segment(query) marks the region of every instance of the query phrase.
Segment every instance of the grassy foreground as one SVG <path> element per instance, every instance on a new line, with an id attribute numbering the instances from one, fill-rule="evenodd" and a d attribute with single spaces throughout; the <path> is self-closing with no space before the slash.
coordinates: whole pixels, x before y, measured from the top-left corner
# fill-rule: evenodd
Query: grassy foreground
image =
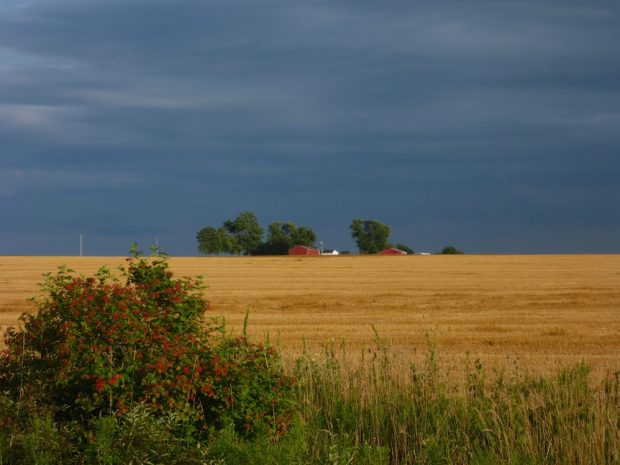
<path id="1" fill-rule="evenodd" d="M 42 411 L 39 417 L 19 418 L 19 404 L 11 404 L 0 393 L 0 465 L 79 463 L 112 464 L 142 463 L 269 464 L 620 464 L 620 385 L 617 373 L 595 383 L 588 379 L 588 366 L 578 365 L 551 376 L 533 378 L 517 373 L 490 373 L 477 360 L 464 365 L 462 382 L 438 368 L 436 352 L 431 344 L 425 362 L 403 369 L 403 364 L 395 364 L 378 339 L 379 348 L 359 363 L 349 363 L 346 355 L 327 348 L 319 355 L 306 354 L 298 359 L 293 369 L 296 380 L 296 417 L 293 428 L 279 441 L 268 440 L 242 441 L 230 428 L 214 432 L 206 443 L 185 442 L 175 429 L 175 417 L 155 417 L 145 408 L 138 407 L 121 416 L 101 417 L 86 439 L 83 431 L 58 426 Z M 12 425 L 5 422 L 9 412 L 16 419 Z"/>

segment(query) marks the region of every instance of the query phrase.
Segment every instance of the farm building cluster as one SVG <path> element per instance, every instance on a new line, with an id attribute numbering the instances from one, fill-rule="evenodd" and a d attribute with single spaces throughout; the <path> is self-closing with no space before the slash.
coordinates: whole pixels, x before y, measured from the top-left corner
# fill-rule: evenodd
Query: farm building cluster
<path id="1" fill-rule="evenodd" d="M 303 256 L 338 255 L 341 253 L 337 250 L 331 249 L 321 250 L 314 248 L 301 245 L 297 245 L 289 249 L 288 255 Z M 407 255 L 407 252 L 396 248 L 390 247 L 378 252 L 378 255 L 390 255 L 394 256 L 403 255 Z"/>

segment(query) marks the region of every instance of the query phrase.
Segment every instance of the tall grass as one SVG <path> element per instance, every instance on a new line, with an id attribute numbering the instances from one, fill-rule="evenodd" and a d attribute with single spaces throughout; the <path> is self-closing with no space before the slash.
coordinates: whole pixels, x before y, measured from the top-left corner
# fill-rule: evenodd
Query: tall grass
<path id="1" fill-rule="evenodd" d="M 331 347 L 326 348 L 320 357 L 304 356 L 297 361 L 295 372 L 298 379 L 298 402 L 306 430 L 310 457 L 318 463 L 335 452 L 341 453 L 335 463 L 446 464 L 620 464 L 620 398 L 618 374 L 596 385 L 589 383 L 587 366 L 583 364 L 561 371 L 554 377 L 534 378 L 516 373 L 490 373 L 477 361 L 464 365 L 463 381 L 457 381 L 438 368 L 435 348 L 431 344 L 425 362 L 408 366 L 394 362 L 381 343 L 372 358 L 353 364 L 344 351 L 338 353 Z"/>
<path id="2" fill-rule="evenodd" d="M 16 415 L 20 407 L 0 398 L 0 464 L 88 463 L 105 464 L 143 463 L 228 464 L 471 464 L 545 464 L 570 465 L 620 464 L 620 383 L 617 372 L 600 382 L 590 381 L 585 363 L 565 369 L 554 376 L 532 377 L 518 371 L 492 372 L 475 360 L 461 364 L 461 377 L 442 369 L 432 343 L 424 360 L 413 365 L 393 357 L 377 337 L 377 350 L 361 357 L 350 357 L 345 350 L 327 346 L 318 354 L 305 353 L 291 368 L 296 378 L 297 417 L 292 429 L 277 442 L 265 438 L 249 442 L 238 437 L 232 428 L 214 431 L 206 443 L 197 443 L 178 436 L 178 425 L 174 417 L 154 417 L 141 405 L 120 417 L 103 417 L 88 431 L 73 430 L 55 422 L 43 412 L 36 419 Z M 14 425 L 1 424 L 8 417 L 14 418 Z"/>

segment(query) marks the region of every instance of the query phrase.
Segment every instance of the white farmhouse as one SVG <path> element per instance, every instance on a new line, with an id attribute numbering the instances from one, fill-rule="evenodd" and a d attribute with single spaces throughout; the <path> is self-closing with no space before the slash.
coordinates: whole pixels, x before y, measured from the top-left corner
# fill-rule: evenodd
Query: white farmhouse
<path id="1" fill-rule="evenodd" d="M 323 250 L 322 255 L 339 255 L 339 251 L 334 249 L 325 249 L 327 250 Z"/>

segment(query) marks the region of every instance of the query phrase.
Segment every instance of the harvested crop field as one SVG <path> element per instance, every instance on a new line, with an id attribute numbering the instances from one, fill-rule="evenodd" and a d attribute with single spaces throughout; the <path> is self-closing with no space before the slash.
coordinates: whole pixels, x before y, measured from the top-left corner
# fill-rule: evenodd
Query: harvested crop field
<path id="1" fill-rule="evenodd" d="M 388 257 L 368 256 L 327 257 L 235 257 L 173 258 L 170 265 L 177 275 L 204 276 L 213 315 L 224 315 L 231 330 L 240 332 L 246 312 L 250 311 L 249 334 L 262 339 L 268 332 L 271 340 L 278 342 L 287 355 L 299 354 L 304 343 L 313 350 L 332 340 L 338 351 L 343 341 L 349 354 L 361 354 L 375 346 L 372 324 L 393 353 L 418 359 L 427 352 L 427 336 L 436 343 L 442 359 L 458 365 L 468 353 L 470 359 L 480 358 L 484 364 L 500 366 L 515 365 L 536 373 L 554 372 L 559 368 L 585 359 L 599 375 L 620 370 L 620 255 L 494 256 L 464 256 Z M 80 272 L 90 274 L 103 264 L 113 267 L 124 262 L 120 257 L 0 257 L 0 326 L 15 324 L 20 312 L 34 308 L 25 299 L 36 294 L 43 274 L 64 264 Z"/>

